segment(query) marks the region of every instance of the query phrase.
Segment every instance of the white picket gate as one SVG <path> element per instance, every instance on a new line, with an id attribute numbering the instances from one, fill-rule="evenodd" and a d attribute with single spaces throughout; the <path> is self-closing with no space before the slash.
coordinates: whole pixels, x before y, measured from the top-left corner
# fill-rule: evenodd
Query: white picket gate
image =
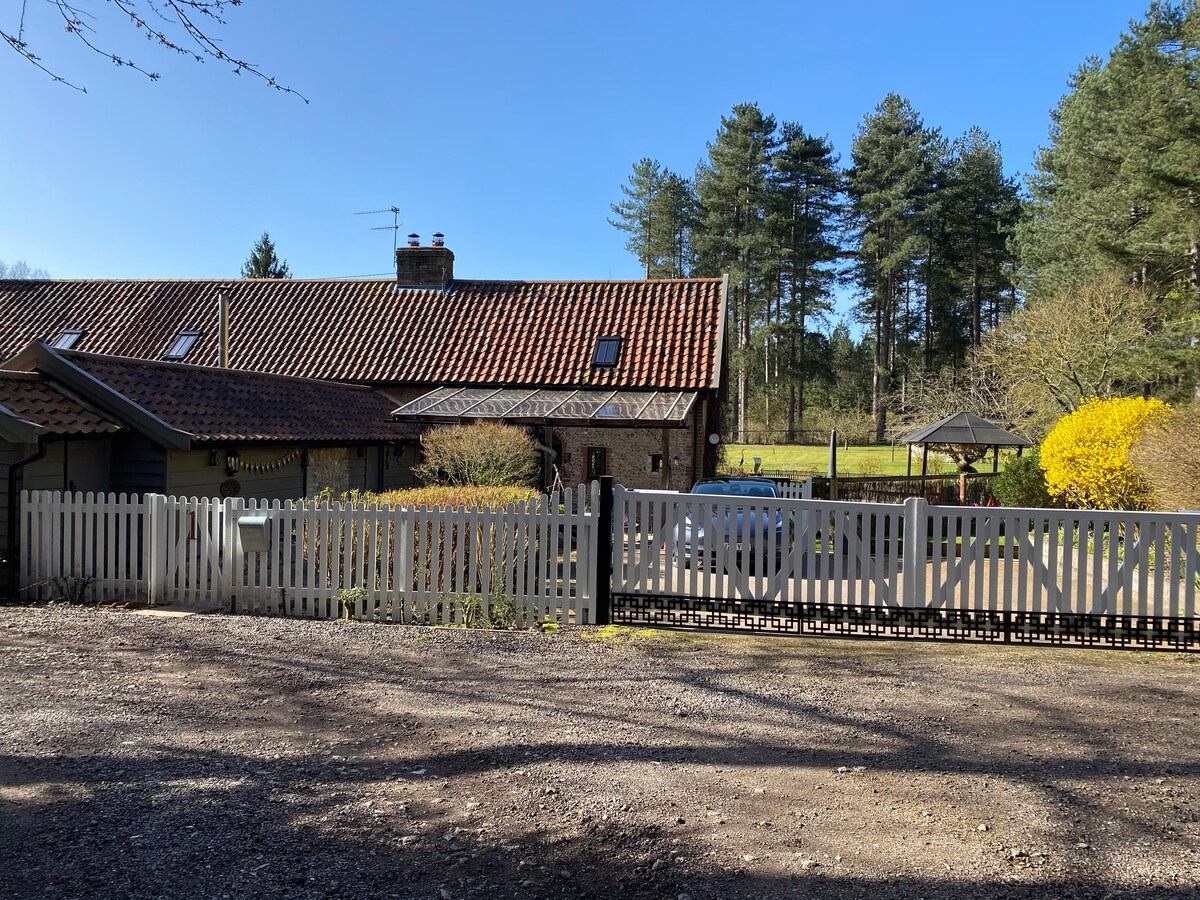
<path id="1" fill-rule="evenodd" d="M 889 634 L 1007 640 L 1020 629 L 1027 638 L 1121 644 L 1131 638 L 1131 618 L 1147 620 L 1136 625 L 1139 645 L 1196 646 L 1200 639 L 1195 597 L 1200 589 L 1200 513 L 1125 512 L 932 506 L 918 498 L 891 504 L 678 494 L 615 490 L 612 621 L 630 624 L 666 624 L 776 631 Z"/>
<path id="2" fill-rule="evenodd" d="M 598 536 L 594 511 L 598 487 L 594 484 L 498 509 L 386 508 L 375 505 L 147 496 L 131 499 L 124 496 L 26 492 L 22 498 L 20 567 L 22 588 L 28 597 L 46 597 L 83 589 L 96 600 L 134 599 L 240 611 L 327 618 L 349 615 L 364 620 L 452 624 L 492 614 L 499 603 L 519 622 L 595 623 L 595 558 Z M 237 521 L 249 517 L 265 517 L 269 548 L 264 552 L 244 551 Z"/>

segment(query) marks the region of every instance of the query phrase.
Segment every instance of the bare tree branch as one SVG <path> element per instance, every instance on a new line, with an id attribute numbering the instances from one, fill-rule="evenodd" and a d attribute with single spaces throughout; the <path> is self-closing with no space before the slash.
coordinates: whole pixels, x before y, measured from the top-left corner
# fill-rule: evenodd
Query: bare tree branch
<path id="1" fill-rule="evenodd" d="M 246 73 L 262 80 L 271 88 L 309 102 L 306 97 L 263 71 L 255 64 L 227 53 L 212 32 L 226 24 L 225 16 L 229 8 L 240 6 L 243 0 L 104 0 L 122 13 L 134 30 L 163 49 L 188 57 L 198 63 L 213 60 L 229 65 L 234 75 Z M 105 49 L 96 38 L 97 30 L 88 19 L 95 18 L 70 0 L 41 0 L 54 8 L 64 22 L 65 30 L 87 48 L 118 66 L 132 69 L 156 82 L 161 76 L 128 58 Z M 0 29 L 0 38 L 16 52 L 55 81 L 85 93 L 87 88 L 69 80 L 47 64 L 31 47 L 26 37 L 25 10 L 23 5 L 20 26 L 15 33 Z"/>

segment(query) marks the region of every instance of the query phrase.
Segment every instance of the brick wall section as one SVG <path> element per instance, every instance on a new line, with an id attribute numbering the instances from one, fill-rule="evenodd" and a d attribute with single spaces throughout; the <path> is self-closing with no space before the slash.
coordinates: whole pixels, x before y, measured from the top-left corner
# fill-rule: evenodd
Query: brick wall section
<path id="1" fill-rule="evenodd" d="M 328 486 L 335 498 L 350 489 L 350 450 L 344 446 L 332 448 L 311 448 L 308 452 L 308 462 L 306 496 L 314 496 Z"/>
<path id="2" fill-rule="evenodd" d="M 396 251 L 397 283 L 404 286 L 420 286 L 440 288 L 453 281 L 454 253 L 443 247 L 400 247 Z"/>
<path id="3" fill-rule="evenodd" d="M 588 447 L 603 447 L 607 449 L 608 473 L 619 483 L 629 488 L 658 489 L 662 487 L 661 472 L 650 472 L 650 455 L 663 452 L 661 428 L 634 429 L 622 428 L 561 428 L 554 431 L 560 436 L 563 451 L 562 480 L 565 485 L 578 484 L 585 479 Z M 680 464 L 671 471 L 670 490 L 687 490 L 698 476 L 693 470 L 694 421 L 686 428 L 669 429 L 669 456 L 680 456 Z"/>

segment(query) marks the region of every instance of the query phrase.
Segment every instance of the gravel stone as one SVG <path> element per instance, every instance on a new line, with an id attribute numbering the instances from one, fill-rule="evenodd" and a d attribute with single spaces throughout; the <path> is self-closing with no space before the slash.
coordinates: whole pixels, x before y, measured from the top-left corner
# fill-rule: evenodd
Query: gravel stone
<path id="1" fill-rule="evenodd" d="M 619 898 L 695 900 L 790 897 L 1008 900 L 1200 898 L 1200 657 L 1166 654 L 568 629 L 552 634 L 419 628 L 218 615 L 187 616 L 53 605 L 0 608 L 0 896 L 7 898 L 484 898 Z"/>

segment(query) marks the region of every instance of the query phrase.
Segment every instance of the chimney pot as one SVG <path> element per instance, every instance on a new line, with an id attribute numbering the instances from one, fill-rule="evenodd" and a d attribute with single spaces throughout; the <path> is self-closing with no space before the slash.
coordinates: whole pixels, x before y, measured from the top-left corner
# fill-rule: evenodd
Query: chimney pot
<path id="1" fill-rule="evenodd" d="M 411 233 L 407 235 L 407 243 L 409 247 L 415 248 L 420 246 L 419 234 L 415 233 Z"/>
<path id="2" fill-rule="evenodd" d="M 444 247 L 444 234 L 439 232 L 432 234 L 432 247 Z"/>

